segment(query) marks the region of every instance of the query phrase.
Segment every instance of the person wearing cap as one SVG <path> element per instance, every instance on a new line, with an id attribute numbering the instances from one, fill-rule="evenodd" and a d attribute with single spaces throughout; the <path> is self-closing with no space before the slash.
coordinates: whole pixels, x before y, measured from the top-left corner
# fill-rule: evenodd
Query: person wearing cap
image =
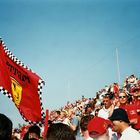
<path id="1" fill-rule="evenodd" d="M 124 109 L 120 108 L 116 108 L 118 109 L 114 109 L 113 113 L 109 118 L 112 122 L 113 123 L 112 130 L 117 132 L 120 133 L 121 133 L 121 137 L 120 140 L 132 140 L 132 139 L 136 140 L 140 140 L 140 135 L 138 131 L 134 129 L 129 125 L 130 121 L 129 121 L 127 113 Z"/>
<path id="2" fill-rule="evenodd" d="M 99 140 L 110 140 L 108 129 L 111 125 L 111 122 L 110 121 L 100 117 L 96 116 L 88 122 L 88 127 L 87 127 L 89 132 L 89 136 L 94 139 Z"/>
<path id="3" fill-rule="evenodd" d="M 131 90 L 131 92 L 133 96 L 133 98 L 132 103 L 136 105 L 136 106 L 140 106 L 140 87 L 137 86 L 132 89 L 134 90 Z M 137 111 L 140 112 L 140 109 Z"/>
<path id="4" fill-rule="evenodd" d="M 136 87 L 132 87 L 130 90 L 131 93 L 133 98 L 132 103 L 133 104 L 134 104 L 138 107 L 137 112 L 140 113 L 140 80 L 138 80 L 136 85 L 134 86 Z"/>
<path id="5" fill-rule="evenodd" d="M 140 132 L 140 85 L 136 84 L 138 85 L 131 90 L 131 94 L 133 95 L 132 98 L 133 96 L 132 104 L 136 107 L 136 111 L 138 116 L 138 121 L 133 127 Z"/>

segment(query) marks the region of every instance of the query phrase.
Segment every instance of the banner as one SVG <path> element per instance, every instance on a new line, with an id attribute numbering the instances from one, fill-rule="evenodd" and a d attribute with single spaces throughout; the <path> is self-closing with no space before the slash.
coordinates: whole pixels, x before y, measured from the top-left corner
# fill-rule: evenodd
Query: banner
<path id="1" fill-rule="evenodd" d="M 41 125 L 43 123 L 45 116 L 44 110 L 43 110 L 41 94 L 42 94 L 41 90 L 43 85 L 44 85 L 44 81 L 35 73 L 13 55 L 8 49 L 5 45 L 1 38 L 0 39 L 0 91 L 12 100 L 22 116 L 24 120 L 29 122 L 31 124 L 37 124 L 37 123 Z"/>

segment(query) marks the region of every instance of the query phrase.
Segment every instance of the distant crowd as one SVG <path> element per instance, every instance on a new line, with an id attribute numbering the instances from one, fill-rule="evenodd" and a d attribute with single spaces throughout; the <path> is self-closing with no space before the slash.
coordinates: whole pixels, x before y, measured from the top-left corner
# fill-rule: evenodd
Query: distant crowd
<path id="1" fill-rule="evenodd" d="M 84 96 L 79 100 L 78 100 L 73 103 L 67 102 L 67 104 L 59 109 L 54 110 L 49 113 L 48 128 L 47 134 L 44 136 L 42 135 L 39 126 L 32 126 L 26 127 L 24 134 L 21 129 L 14 129 L 11 135 L 13 138 L 13 140 L 21 140 L 19 139 L 28 140 L 57 140 L 130 140 L 134 139 L 136 140 L 140 140 L 140 79 L 134 75 L 129 75 L 131 76 L 126 77 L 121 87 L 117 82 L 103 88 L 96 93 L 96 97 L 91 98 L 87 98 Z M 0 130 L 0 140 L 4 140 L 2 138 L 1 127 Z"/>

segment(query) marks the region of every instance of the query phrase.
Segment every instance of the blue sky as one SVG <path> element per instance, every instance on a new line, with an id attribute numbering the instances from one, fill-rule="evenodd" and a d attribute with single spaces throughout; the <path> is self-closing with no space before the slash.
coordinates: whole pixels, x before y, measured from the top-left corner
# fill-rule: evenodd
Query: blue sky
<path id="1" fill-rule="evenodd" d="M 56 109 L 66 104 L 67 101 L 73 102 L 81 98 L 82 94 L 86 97 L 94 97 L 96 92 L 97 91 L 104 87 L 118 81 L 116 54 L 116 47 L 118 50 L 120 72 L 120 84 L 122 84 L 126 76 L 134 74 L 140 78 L 140 67 L 139 63 L 140 57 L 140 2 L 136 0 L 62 0 L 2 0 L 0 2 L 1 7 L 0 10 L 0 35 L 11 52 L 28 66 L 39 75 L 41 76 L 46 83 L 43 89 L 43 104 L 44 108 L 52 109 Z M 0 99 L 0 111 L 10 117 L 14 123 L 15 127 L 16 125 L 25 121 L 23 121 L 14 105 L 8 98 L 1 94 Z"/>

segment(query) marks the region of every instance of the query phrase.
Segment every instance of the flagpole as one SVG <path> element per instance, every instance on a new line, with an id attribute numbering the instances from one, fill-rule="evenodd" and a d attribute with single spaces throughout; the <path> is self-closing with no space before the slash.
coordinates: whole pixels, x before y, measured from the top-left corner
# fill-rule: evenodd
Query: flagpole
<path id="1" fill-rule="evenodd" d="M 69 103 L 70 99 L 70 82 L 68 80 L 67 89 L 67 95 L 68 97 L 67 98 Z"/>
<path id="2" fill-rule="evenodd" d="M 118 78 L 118 82 L 120 85 L 120 71 L 119 62 L 118 53 L 118 49 L 116 47 L 116 54 L 117 64 L 117 68 Z"/>
<path id="3" fill-rule="evenodd" d="M 44 125 L 44 131 L 43 135 L 44 139 L 47 133 L 48 127 L 49 114 L 49 110 L 47 109 L 46 109 L 46 115 Z"/>

